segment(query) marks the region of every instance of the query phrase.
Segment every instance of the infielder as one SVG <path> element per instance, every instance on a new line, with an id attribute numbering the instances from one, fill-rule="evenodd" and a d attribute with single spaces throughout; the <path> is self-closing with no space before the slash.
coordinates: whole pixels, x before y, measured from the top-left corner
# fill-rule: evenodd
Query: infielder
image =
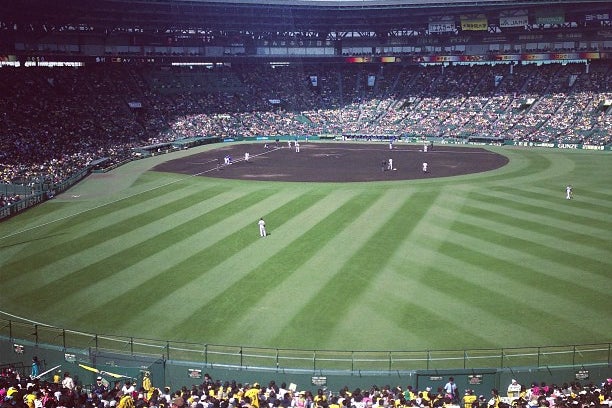
<path id="1" fill-rule="evenodd" d="M 426 173 L 427 172 L 428 164 L 427 162 L 423 162 L 422 165 L 422 171 Z"/>

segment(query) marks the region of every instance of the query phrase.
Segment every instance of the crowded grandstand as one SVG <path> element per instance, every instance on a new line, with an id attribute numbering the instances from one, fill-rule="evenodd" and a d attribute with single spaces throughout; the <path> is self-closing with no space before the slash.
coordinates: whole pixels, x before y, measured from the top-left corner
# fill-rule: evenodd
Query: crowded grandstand
<path id="1" fill-rule="evenodd" d="M 109 381 L 103 376 L 98 376 L 94 384 L 83 384 L 75 380 L 70 372 L 57 371 L 47 380 L 20 375 L 19 371 L 7 366 L 0 374 L 0 394 L 3 398 L 2 408 L 55 408 L 59 407 L 98 408 L 114 407 L 123 408 L 238 408 L 374 408 L 407 407 L 434 408 L 537 408 L 561 408 L 612 407 L 612 378 L 599 383 L 575 381 L 561 384 L 549 384 L 539 381 L 523 386 L 513 379 L 507 390 L 492 389 L 489 395 L 477 395 L 472 389 L 458 390 L 451 376 L 448 383 L 434 389 L 430 386 L 419 390 L 410 384 L 386 385 L 372 385 L 367 388 L 350 389 L 346 386 L 338 390 L 329 390 L 325 387 L 314 389 L 298 389 L 296 384 L 272 381 L 265 383 L 242 383 L 235 380 L 215 379 L 207 373 L 193 384 L 175 388 L 153 384 L 148 371 L 137 381 L 130 379 Z"/>

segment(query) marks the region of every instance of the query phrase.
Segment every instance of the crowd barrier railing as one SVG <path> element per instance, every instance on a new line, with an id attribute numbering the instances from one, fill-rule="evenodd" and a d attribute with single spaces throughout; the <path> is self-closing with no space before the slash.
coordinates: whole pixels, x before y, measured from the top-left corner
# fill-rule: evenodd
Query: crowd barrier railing
<path id="1" fill-rule="evenodd" d="M 291 349 L 183 342 L 108 335 L 83 332 L 3 318 L 0 321 L 0 336 L 16 343 L 20 341 L 35 345 L 44 345 L 65 350 L 86 348 L 94 350 L 109 351 L 129 355 L 148 356 L 170 360 L 193 362 L 207 366 L 235 369 L 294 370 L 300 372 L 403 372 L 416 370 L 504 368 L 521 367 L 563 367 L 608 365 L 612 363 L 612 343 L 529 346 L 523 347 L 441 350 L 352 351 Z"/>

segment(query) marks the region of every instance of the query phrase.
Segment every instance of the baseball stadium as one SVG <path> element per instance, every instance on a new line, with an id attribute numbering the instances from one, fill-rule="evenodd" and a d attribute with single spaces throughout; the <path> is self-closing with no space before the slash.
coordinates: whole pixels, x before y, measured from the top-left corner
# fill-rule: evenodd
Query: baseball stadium
<path id="1" fill-rule="evenodd" d="M 5 0 L 0 11 L 0 321 L 0 394 L 4 408 L 264 408 L 451 408 L 579 408 L 612 406 L 612 6 L 606 1 L 262 0 Z"/>

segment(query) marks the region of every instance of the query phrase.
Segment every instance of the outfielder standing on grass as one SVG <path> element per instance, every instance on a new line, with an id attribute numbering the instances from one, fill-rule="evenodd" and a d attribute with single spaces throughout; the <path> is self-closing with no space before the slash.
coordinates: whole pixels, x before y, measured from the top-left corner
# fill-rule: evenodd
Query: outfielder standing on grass
<path id="1" fill-rule="evenodd" d="M 265 226 L 265 222 L 262 217 L 258 222 L 259 227 L 260 237 L 266 237 L 267 235 Z"/>

